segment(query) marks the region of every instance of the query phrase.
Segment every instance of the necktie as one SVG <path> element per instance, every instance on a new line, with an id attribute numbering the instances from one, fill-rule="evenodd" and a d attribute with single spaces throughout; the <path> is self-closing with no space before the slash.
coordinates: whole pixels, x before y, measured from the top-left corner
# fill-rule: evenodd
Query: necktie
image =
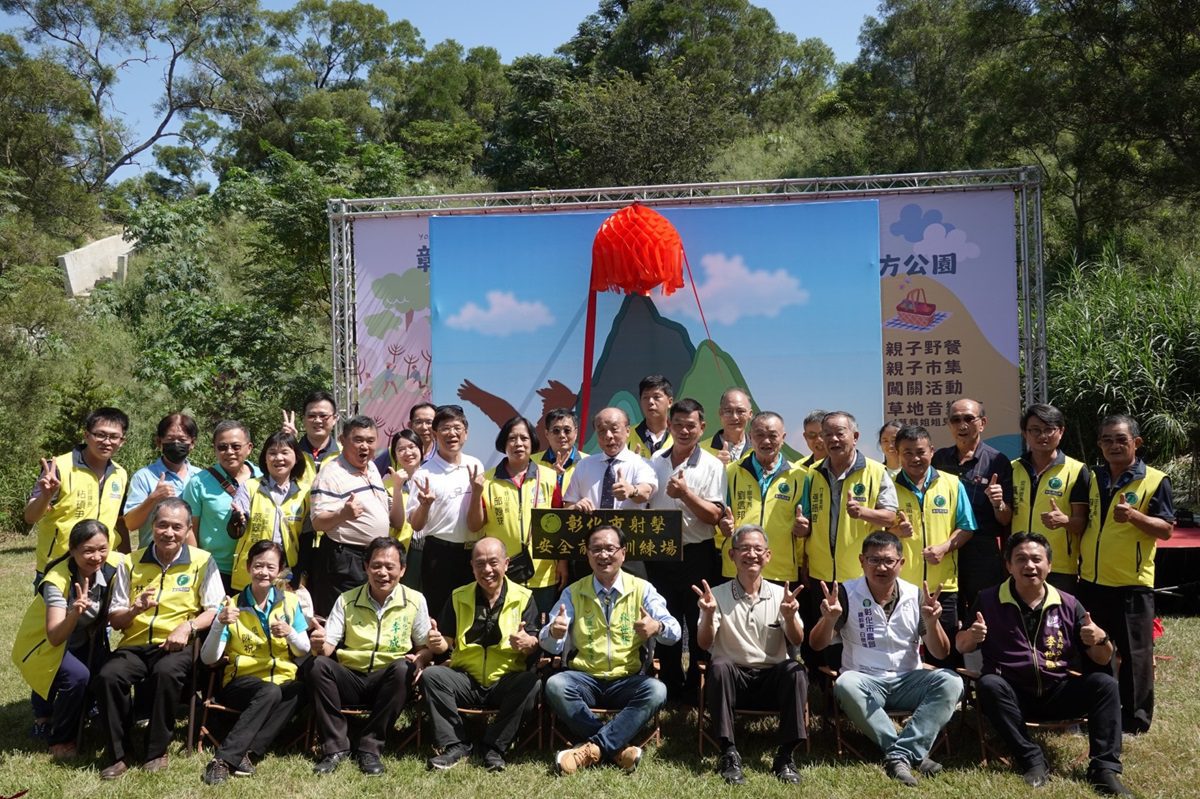
<path id="1" fill-rule="evenodd" d="M 609 458 L 607 461 L 607 467 L 602 482 L 599 507 L 603 509 L 611 509 L 615 507 L 615 502 L 613 493 L 613 489 L 616 479 L 614 466 L 615 458 Z"/>
<path id="2" fill-rule="evenodd" d="M 601 600 L 605 615 L 606 621 L 610 621 L 610 613 L 613 602 L 613 589 L 601 589 Z"/>

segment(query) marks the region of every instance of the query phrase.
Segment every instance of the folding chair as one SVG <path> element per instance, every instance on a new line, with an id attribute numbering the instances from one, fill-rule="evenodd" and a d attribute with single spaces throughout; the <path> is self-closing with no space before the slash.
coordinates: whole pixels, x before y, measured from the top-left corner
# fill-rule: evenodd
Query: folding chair
<path id="1" fill-rule="evenodd" d="M 981 676 L 979 673 L 960 668 L 956 671 L 963 677 L 966 688 L 964 695 L 964 703 L 974 707 L 976 720 L 975 727 L 977 732 L 980 751 L 980 763 L 985 767 L 989 764 L 989 755 L 1007 765 L 1011 765 L 1011 759 L 992 743 L 988 742 L 984 728 L 986 721 L 978 700 L 978 682 Z M 1075 718 L 1056 720 L 1025 720 L 1025 726 L 1029 731 L 1062 734 L 1087 724 L 1087 715 Z M 1071 767 L 1077 767 L 1088 757 L 1085 752 L 1072 760 Z M 1071 676 L 1082 676 L 1080 672 L 1070 671 Z"/>
<path id="2" fill-rule="evenodd" d="M 844 757 L 847 750 L 860 760 L 869 760 L 858 747 L 846 740 L 841 716 L 842 712 L 833 687 L 841 671 L 828 666 L 821 666 L 818 670 L 828 681 L 828 692 L 830 709 L 830 722 L 835 729 L 836 753 L 839 758 Z M 939 733 L 930 749 L 931 754 L 943 748 L 948 755 L 952 754 L 952 738 L 947 734 L 948 724 Z M 888 716 L 899 728 L 912 716 L 912 710 L 885 711 Z M 961 699 L 955 713 L 961 714 L 963 704 Z M 933 669 L 929 664 L 923 664 L 922 668 Z"/>
<path id="3" fill-rule="evenodd" d="M 719 744 L 706 729 L 705 720 L 707 699 L 706 694 L 707 662 L 699 662 L 699 693 L 697 709 L 697 726 L 699 755 L 703 757 L 706 743 L 715 749 L 719 749 Z M 735 707 L 735 717 L 740 717 L 754 719 L 779 717 L 779 710 L 772 710 Z M 805 702 L 803 724 L 807 731 L 809 724 L 809 704 L 807 696 Z M 806 736 L 804 743 L 806 753 L 811 753 L 811 738 Z"/>
<path id="4" fill-rule="evenodd" d="M 648 731 L 644 738 L 632 744 L 642 749 L 652 742 L 660 746 L 662 741 L 660 718 L 661 706 L 656 708 L 647 727 Z M 549 742 L 553 747 L 557 742 L 567 746 L 578 743 L 570 739 L 568 731 L 559 729 L 557 715 L 546 704 L 546 711 L 550 718 Z M 621 708 L 611 708 L 589 707 L 590 711 L 601 719 L 608 719 L 620 712 Z M 659 662 L 651 656 L 653 650 L 651 646 L 648 665 L 643 669 L 645 675 L 657 680 Z M 563 658 L 557 657 L 552 662 L 549 670 L 550 674 L 565 670 Z"/>

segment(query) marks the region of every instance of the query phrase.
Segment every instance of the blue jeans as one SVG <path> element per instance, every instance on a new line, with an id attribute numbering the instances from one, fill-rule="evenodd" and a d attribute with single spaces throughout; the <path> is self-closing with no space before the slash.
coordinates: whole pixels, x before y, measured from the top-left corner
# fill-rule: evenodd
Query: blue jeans
<path id="1" fill-rule="evenodd" d="M 563 720 L 576 740 L 585 740 L 597 743 L 605 759 L 610 759 L 626 746 L 665 701 L 667 693 L 665 685 L 657 679 L 643 675 L 635 675 L 612 680 L 601 680 L 581 671 L 569 670 L 554 674 L 546 681 L 544 691 L 547 702 L 559 718 Z M 621 709 L 605 724 L 591 711 L 591 707 Z"/>
<path id="2" fill-rule="evenodd" d="M 882 751 L 885 760 L 903 759 L 915 767 L 927 757 L 937 735 L 952 716 L 963 691 L 962 679 L 950 669 L 918 669 L 893 677 L 880 677 L 854 671 L 842 672 L 836 681 L 835 692 L 842 709 L 858 728 L 874 740 Z M 898 734 L 886 711 L 911 711 L 911 717 Z"/>

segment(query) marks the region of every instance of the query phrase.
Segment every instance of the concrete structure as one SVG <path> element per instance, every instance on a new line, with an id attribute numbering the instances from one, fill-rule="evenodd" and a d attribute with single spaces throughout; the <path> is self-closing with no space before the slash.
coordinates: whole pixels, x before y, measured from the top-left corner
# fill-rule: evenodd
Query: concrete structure
<path id="1" fill-rule="evenodd" d="M 58 257 L 56 262 L 63 273 L 65 289 L 69 297 L 87 295 L 99 281 L 106 279 L 124 280 L 128 258 L 136 246 L 136 242 L 128 242 L 118 233 L 96 241 Z"/>

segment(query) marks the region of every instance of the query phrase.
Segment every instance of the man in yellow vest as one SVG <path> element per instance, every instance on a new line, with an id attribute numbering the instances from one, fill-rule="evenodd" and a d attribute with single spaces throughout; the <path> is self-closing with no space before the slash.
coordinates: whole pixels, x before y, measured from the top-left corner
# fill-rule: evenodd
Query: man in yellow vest
<path id="1" fill-rule="evenodd" d="M 806 415 L 803 421 L 803 436 L 810 449 L 810 454 L 799 461 L 799 465 L 811 468 L 827 455 L 824 440 L 822 436 L 822 422 L 828 411 L 817 409 Z"/>
<path id="2" fill-rule="evenodd" d="M 592 574 L 568 586 L 559 599 L 556 616 L 542 628 L 539 638 L 543 649 L 554 655 L 563 655 L 568 668 L 547 679 L 544 693 L 552 710 L 565 724 L 579 745 L 556 753 L 556 771 L 567 775 L 609 760 L 627 772 L 634 771 L 641 759 L 642 749 L 629 743 L 667 698 L 665 684 L 645 674 L 642 649 L 655 643 L 674 644 L 681 638 L 680 623 L 668 613 L 665 601 L 649 582 L 622 571 L 626 540 L 623 532 L 609 525 L 600 525 L 590 531 L 585 545 Z M 612 708 L 619 711 L 605 724 L 590 710 L 594 707 Z"/>
<path id="3" fill-rule="evenodd" d="M 643 420 L 635 426 L 628 442 L 629 448 L 642 457 L 648 459 L 662 449 L 669 448 L 672 444 L 668 418 L 669 410 L 674 400 L 673 386 L 667 378 L 659 373 L 644 377 L 639 383 L 638 394 Z"/>
<path id="4" fill-rule="evenodd" d="M 488 536 L 474 544 L 471 563 L 476 581 L 456 589 L 431 626 L 427 646 L 435 657 L 451 653 L 450 664 L 431 666 L 422 672 L 421 683 L 434 730 L 433 746 L 441 752 L 427 761 L 428 770 L 446 770 L 473 754 L 458 707 L 468 706 L 498 709 L 498 713 L 488 726 L 478 746 L 484 766 L 493 773 L 505 770 L 504 754 L 513 741 L 522 721 L 534 707 L 539 687 L 537 673 L 529 669 L 530 660 L 538 651 L 537 627 L 538 613 L 531 590 L 506 579 L 509 557 L 502 541 Z"/>
<path id="5" fill-rule="evenodd" d="M 308 682 L 314 718 L 322 741 L 323 758 L 313 767 L 316 774 L 330 774 L 351 754 L 347 720 L 341 711 L 345 707 L 367 707 L 371 711 L 357 745 L 357 763 L 366 776 L 380 776 L 386 771 L 380 759 L 386 732 L 393 726 L 405 704 L 413 678 L 430 653 L 424 648 L 431 628 L 425 596 L 400 583 L 406 566 L 403 546 L 385 534 L 372 540 L 366 547 L 363 558 L 368 582 L 339 595 L 323 627 L 318 622 L 310 636 L 314 656 L 300 677 Z"/>
<path id="6" fill-rule="evenodd" d="M 897 524 L 890 529 L 902 541 L 904 561 L 899 577 L 913 584 L 925 583 L 941 592 L 942 613 L 939 621 L 950 640 L 958 631 L 957 575 L 957 552 L 970 538 L 977 524 L 966 491 L 957 477 L 934 469 L 930 465 L 934 450 L 926 427 L 905 425 L 897 431 L 895 441 L 902 467 L 895 477 L 898 500 Z M 952 650 L 947 660 L 936 659 L 928 652 L 924 653 L 926 661 L 941 667 L 953 667 L 956 655 Z"/>
<path id="7" fill-rule="evenodd" d="M 116 408 L 103 406 L 89 414 L 85 422 L 86 439 L 71 451 L 50 459 L 43 459 L 41 473 L 24 508 L 24 518 L 36 535 L 36 582 L 40 582 L 48 563 L 67 554 L 70 530 L 80 521 L 91 518 L 101 521 L 109 531 L 111 551 L 130 552 L 128 535 L 118 537 L 117 524 L 127 486 L 126 470 L 111 460 L 124 443 L 129 425 L 128 415 Z"/>
<path id="8" fill-rule="evenodd" d="M 1138 734 L 1150 730 L 1154 703 L 1153 623 L 1155 615 L 1154 594 L 1154 567 L 1158 540 L 1168 540 L 1173 532 L 1174 514 L 1170 482 L 1164 473 L 1147 465 L 1137 454 L 1142 442 L 1137 421 L 1126 415 L 1107 416 L 1099 425 L 1099 446 L 1105 462 L 1093 469 L 1088 523 L 1082 539 L 1080 578 L 1075 596 L 1089 609 L 1098 624 L 1108 632 L 1120 656 L 1119 681 L 1123 731 Z"/>
<path id="9" fill-rule="evenodd" d="M 744 388 L 732 387 L 723 392 L 720 398 L 718 410 L 721 424 L 720 429 L 709 439 L 702 443 L 702 448 L 717 457 L 725 465 L 740 461 L 750 447 L 749 432 L 749 421 L 752 415 L 753 404 L 749 394 Z"/>
<path id="10" fill-rule="evenodd" d="M 191 528 L 191 511 L 186 502 L 175 497 L 162 500 L 152 515 L 153 544 L 132 554 L 115 575 L 108 621 L 113 628 L 123 631 L 122 642 L 97 675 L 95 689 L 109 742 L 110 765 L 100 772 L 103 780 L 119 779 L 128 769 L 131 755 L 132 703 L 129 689 L 144 681 L 153 698 L 143 769 L 158 772 L 167 766 L 167 748 L 171 740 L 178 701 L 193 666 L 193 653 L 188 645 L 198 632 L 208 629 L 225 596 L 217 566 L 209 553 L 185 543 Z"/>

